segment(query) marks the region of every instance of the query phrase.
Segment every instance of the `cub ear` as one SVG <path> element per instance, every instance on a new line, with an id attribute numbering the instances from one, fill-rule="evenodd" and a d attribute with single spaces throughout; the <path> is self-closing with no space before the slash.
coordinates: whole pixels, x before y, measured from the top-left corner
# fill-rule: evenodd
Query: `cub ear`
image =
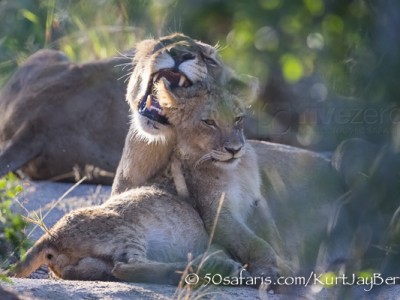
<path id="1" fill-rule="evenodd" d="M 156 91 L 157 99 L 161 107 L 170 108 L 177 108 L 178 106 L 178 101 L 173 94 L 170 89 L 170 83 L 167 79 L 163 78 L 161 78 L 155 86 Z"/>
<path id="2" fill-rule="evenodd" d="M 260 90 L 259 85 L 259 80 L 255 77 L 248 75 L 236 75 L 228 82 L 227 86 L 230 91 L 237 96 L 242 99 L 243 103 L 247 106 L 251 106 L 255 101 L 259 95 Z"/>

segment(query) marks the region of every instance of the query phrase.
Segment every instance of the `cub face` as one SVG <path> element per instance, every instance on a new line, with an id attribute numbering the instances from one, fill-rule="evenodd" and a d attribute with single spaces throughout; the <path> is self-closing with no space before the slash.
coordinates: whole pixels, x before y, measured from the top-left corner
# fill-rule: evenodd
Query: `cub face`
<path id="1" fill-rule="evenodd" d="M 137 132 L 141 138 L 143 138 L 149 142 L 165 140 L 172 133 L 168 119 L 163 112 L 156 95 L 154 93 L 154 85 L 158 82 L 160 78 L 166 78 L 173 87 L 187 88 L 197 83 L 213 77 L 223 84 L 230 76 L 231 71 L 224 67 L 214 47 L 194 40 L 182 34 L 174 34 L 169 36 L 164 37 L 159 40 L 145 40 L 137 45 L 136 51 L 133 61 L 134 69 L 129 82 L 127 92 L 127 99 L 130 104 L 133 114 L 133 121 Z"/>
<path id="2" fill-rule="evenodd" d="M 233 85 L 229 84 L 224 88 L 220 87 L 213 82 L 201 82 L 193 85 L 187 88 L 175 87 L 170 84 L 168 80 L 162 79 L 156 84 L 156 93 L 165 114 L 177 132 L 177 148 L 182 158 L 187 159 L 196 165 L 211 163 L 219 167 L 231 168 L 236 166 L 245 152 L 245 138 L 243 132 L 243 126 L 245 115 L 245 102 L 242 97 L 246 97 L 246 92 L 242 88 L 236 91 Z"/>

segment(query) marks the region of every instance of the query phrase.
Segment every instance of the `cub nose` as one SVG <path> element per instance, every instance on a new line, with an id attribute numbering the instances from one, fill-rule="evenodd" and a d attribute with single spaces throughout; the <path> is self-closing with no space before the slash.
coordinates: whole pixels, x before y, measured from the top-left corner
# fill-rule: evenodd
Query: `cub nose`
<path id="1" fill-rule="evenodd" d="M 232 154 L 233 155 L 237 154 L 242 148 L 243 147 L 240 146 L 236 147 L 224 147 L 226 151 Z"/>

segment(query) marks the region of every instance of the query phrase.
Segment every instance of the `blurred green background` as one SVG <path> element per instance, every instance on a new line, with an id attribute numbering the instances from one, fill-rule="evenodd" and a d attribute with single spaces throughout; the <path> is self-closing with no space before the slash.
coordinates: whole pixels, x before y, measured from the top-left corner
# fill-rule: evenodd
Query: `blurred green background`
<path id="1" fill-rule="evenodd" d="M 1 0 L 0 5 L 0 86 L 4 84 L 17 66 L 38 49 L 47 47 L 64 51 L 71 60 L 81 62 L 115 56 L 119 53 L 133 48 L 136 42 L 148 37 L 156 37 L 178 31 L 213 45 L 218 44 L 223 60 L 239 73 L 247 73 L 258 77 L 262 85 L 260 100 L 253 108 L 253 114 L 256 121 L 249 136 L 316 149 L 332 149 L 343 139 L 356 136 L 379 142 L 394 141 L 396 133 L 393 125 L 397 125 L 400 90 L 397 82 L 400 78 L 400 0 L 300 0 L 296 1 L 270 0 L 241 1 L 237 0 L 89 0 L 83 1 L 61 0 Z"/>

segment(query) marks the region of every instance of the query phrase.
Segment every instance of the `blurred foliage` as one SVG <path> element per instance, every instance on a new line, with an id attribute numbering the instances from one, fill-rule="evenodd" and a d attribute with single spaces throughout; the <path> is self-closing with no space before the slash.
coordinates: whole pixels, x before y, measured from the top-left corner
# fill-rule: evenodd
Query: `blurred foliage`
<path id="1" fill-rule="evenodd" d="M 210 43 L 220 42 L 223 58 L 239 72 L 250 73 L 265 79 L 273 68 L 280 67 L 287 81 L 295 82 L 316 72 L 325 77 L 331 88 L 343 95 L 365 97 L 379 101 L 388 97 L 398 102 L 396 80 L 399 71 L 400 37 L 397 31 L 400 27 L 399 2 L 395 0 L 374 1 L 370 0 L 312 0 L 294 1 L 272 0 L 243 1 L 239 0 L 181 0 L 138 0 L 134 1 L 122 0 L 81 1 L 59 0 L 3 0 L 0 4 L 0 67 L 3 74 L 9 72 L 27 56 L 42 47 L 49 47 L 63 50 L 74 60 L 86 60 L 107 57 L 134 46 L 135 40 L 150 36 L 157 36 L 175 31 L 180 31 Z"/>
<path id="2" fill-rule="evenodd" d="M 8 175 L 0 179 L 0 261 L 6 264 L 12 251 L 16 249 L 20 250 L 18 254 L 23 254 L 29 246 L 29 243 L 24 233 L 26 223 L 21 215 L 13 213 L 10 208 L 13 200 L 22 190 L 22 187 L 19 183 L 18 179 L 14 174 L 10 173 Z"/>
<path id="3" fill-rule="evenodd" d="M 20 62 L 40 48 L 46 47 L 63 50 L 73 61 L 85 61 L 113 56 L 134 47 L 135 42 L 144 38 L 179 31 L 211 44 L 219 44 L 224 61 L 238 72 L 251 74 L 260 78 L 265 87 L 278 73 L 285 83 L 280 87 L 280 94 L 305 82 L 310 86 L 302 90 L 302 95 L 318 103 L 339 96 L 349 97 L 348 104 L 355 98 L 369 104 L 373 103 L 386 106 L 390 104 L 399 105 L 400 89 L 396 86 L 400 67 L 400 36 L 398 32 L 400 25 L 400 0 L 304 0 L 300 1 L 264 0 L 243 1 L 239 0 L 101 0 L 2 0 L 0 4 L 0 86 Z M 301 126 L 290 124 L 291 130 L 301 134 L 296 138 L 303 146 L 314 142 L 328 133 L 318 132 L 319 124 L 306 123 Z M 296 123 L 301 111 L 289 112 Z M 353 136 L 342 134 L 337 140 Z M 263 102 L 269 102 L 268 95 L 264 94 Z M 379 129 L 375 136 L 381 135 L 384 129 Z M 291 101 L 298 96 L 295 91 Z M 278 103 L 283 101 L 273 95 Z M 355 128 L 351 133 L 362 129 Z M 335 145 L 337 141 L 333 140 L 331 144 Z"/>

